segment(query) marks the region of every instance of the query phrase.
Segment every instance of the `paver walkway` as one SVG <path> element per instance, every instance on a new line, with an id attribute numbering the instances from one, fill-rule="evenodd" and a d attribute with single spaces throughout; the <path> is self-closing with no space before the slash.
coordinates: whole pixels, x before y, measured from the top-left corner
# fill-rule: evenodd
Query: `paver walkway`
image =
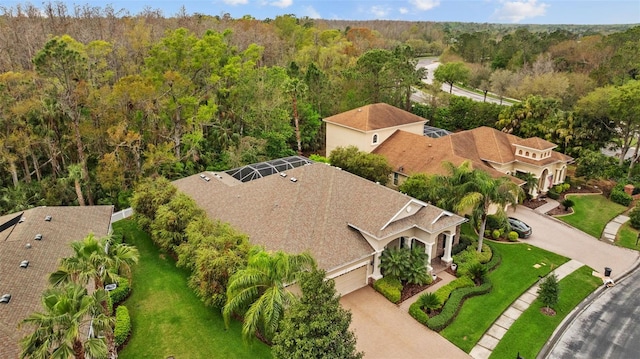
<path id="1" fill-rule="evenodd" d="M 625 223 L 630 220 L 630 217 L 623 215 L 619 215 L 606 225 L 603 234 L 602 238 L 607 240 L 611 243 L 615 243 L 616 236 L 621 226 Z"/>
<path id="2" fill-rule="evenodd" d="M 470 354 L 474 359 L 484 359 L 489 358 L 493 350 L 511 326 L 519 317 L 534 301 L 538 296 L 537 292 L 539 287 L 538 282 L 523 294 L 513 303 L 502 314 L 487 331 L 471 351 Z M 582 266 L 581 262 L 572 259 L 568 262 L 555 269 L 552 273 L 557 275 L 559 281 Z"/>

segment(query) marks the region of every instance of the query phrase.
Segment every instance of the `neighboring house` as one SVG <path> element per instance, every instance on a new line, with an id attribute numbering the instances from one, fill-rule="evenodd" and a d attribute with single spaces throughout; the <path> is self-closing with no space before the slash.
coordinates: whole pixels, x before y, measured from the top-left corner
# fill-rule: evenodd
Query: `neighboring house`
<path id="1" fill-rule="evenodd" d="M 551 186 L 564 182 L 568 164 L 574 159 L 554 150 L 555 144 L 536 137 L 525 139 L 487 127 L 481 127 L 474 129 L 455 133 L 439 138 L 431 138 L 400 131 L 396 132 L 372 152 L 385 156 L 394 170 L 392 184 L 397 186 L 409 176 L 416 173 L 447 174 L 441 163 L 450 162 L 457 166 L 466 160 L 471 161 L 473 168 L 485 170 L 495 177 L 509 175 L 515 183 L 523 185 L 523 181 L 515 176 L 519 173 L 532 173 L 538 180 L 538 189 L 531 194 L 536 197 L 538 193 L 546 193 Z"/>
<path id="2" fill-rule="evenodd" d="M 515 176 L 519 173 L 532 173 L 538 180 L 538 189 L 532 193 L 533 197 L 545 192 L 554 185 L 564 182 L 568 164 L 572 162 L 572 158 L 554 150 L 557 145 L 537 137 L 525 139 L 487 127 L 483 127 L 451 134 L 438 138 L 423 136 L 424 119 L 420 123 L 405 111 L 389 105 L 375 104 L 326 118 L 327 128 L 327 155 L 333 148 L 355 145 L 361 150 L 385 156 L 394 171 L 390 185 L 397 186 L 412 174 L 421 173 L 447 175 L 443 162 L 450 162 L 457 166 L 466 160 L 471 161 L 473 168 L 485 170 L 495 177 L 509 175 L 516 184 L 525 183 Z M 371 141 L 374 133 L 380 134 L 374 147 Z"/>
<path id="3" fill-rule="evenodd" d="M 459 227 L 466 219 L 326 164 L 312 163 L 300 157 L 291 157 L 248 166 L 225 172 L 207 172 L 174 181 L 179 191 L 191 196 L 210 218 L 227 222 L 249 236 L 251 243 L 263 246 L 268 250 L 281 250 L 291 253 L 310 252 L 327 275 L 335 280 L 337 291 L 343 295 L 367 285 L 370 280 L 380 279 L 380 256 L 384 248 L 402 246 L 421 247 L 429 254 L 429 270 L 440 262 L 451 263 L 451 247 L 458 242 Z M 297 168 L 282 164 L 288 160 L 297 161 Z"/>
<path id="4" fill-rule="evenodd" d="M 0 217 L 0 296 L 7 294 L 12 295 L 9 303 L 0 303 L 0 358 L 18 358 L 20 353 L 19 340 L 28 333 L 30 328 L 26 327 L 18 329 L 19 323 L 34 311 L 42 311 L 41 294 L 48 285 L 49 274 L 57 270 L 60 258 L 72 255 L 71 242 L 81 240 L 92 232 L 100 238 L 109 234 L 111 224 L 112 206 L 89 206 L 85 207 L 39 207 Z M 51 220 L 45 220 L 49 215 Z"/>
<path id="5" fill-rule="evenodd" d="M 382 143 L 397 130 L 423 135 L 426 119 L 384 103 L 378 103 L 351 110 L 323 119 L 326 124 L 326 157 L 337 147 L 352 145 L 358 147 L 361 151 L 372 152 L 378 145 Z"/>

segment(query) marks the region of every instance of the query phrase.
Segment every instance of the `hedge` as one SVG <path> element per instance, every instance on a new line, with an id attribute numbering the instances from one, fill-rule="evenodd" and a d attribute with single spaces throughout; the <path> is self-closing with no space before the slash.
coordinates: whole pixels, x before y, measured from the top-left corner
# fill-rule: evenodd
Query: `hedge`
<path id="1" fill-rule="evenodd" d="M 129 296 L 131 289 L 128 278 L 123 277 L 119 277 L 117 281 L 118 285 L 115 289 L 109 292 L 109 294 L 115 306 L 125 300 Z"/>
<path id="2" fill-rule="evenodd" d="M 387 276 L 374 282 L 374 289 L 379 292 L 384 296 L 390 301 L 394 303 L 398 303 L 401 298 L 401 292 L 403 287 L 399 279 L 392 276 Z"/>
<path id="3" fill-rule="evenodd" d="M 418 300 L 410 305 L 409 310 L 409 314 L 420 323 L 426 326 L 429 319 L 429 316 L 422 310 L 420 301 Z"/>
<path id="4" fill-rule="evenodd" d="M 460 288 L 452 292 L 449 298 L 439 314 L 427 320 L 426 325 L 431 329 L 438 332 L 442 330 L 454 320 L 465 299 L 475 296 L 488 293 L 492 288 L 492 283 L 486 278 L 484 282 L 481 286 L 476 286 Z"/>
<path id="5" fill-rule="evenodd" d="M 616 203 L 620 204 L 624 206 L 629 206 L 633 200 L 632 196 L 621 190 L 616 187 L 612 190 L 612 191 L 610 195 L 610 200 Z"/>
<path id="6" fill-rule="evenodd" d="M 124 344 L 128 337 L 131 331 L 131 322 L 128 310 L 125 306 L 121 305 L 116 308 L 116 322 L 114 332 L 115 342 L 117 348 Z"/>
<path id="7" fill-rule="evenodd" d="M 491 258 L 485 265 L 487 268 L 487 272 L 489 272 L 496 268 L 501 262 L 501 255 L 499 252 L 493 251 L 493 254 Z"/>
<path id="8" fill-rule="evenodd" d="M 474 282 L 469 277 L 465 276 L 456 279 L 436 290 L 435 294 L 438 298 L 441 303 L 445 303 L 448 299 L 451 293 L 456 289 L 472 286 L 474 286 Z"/>

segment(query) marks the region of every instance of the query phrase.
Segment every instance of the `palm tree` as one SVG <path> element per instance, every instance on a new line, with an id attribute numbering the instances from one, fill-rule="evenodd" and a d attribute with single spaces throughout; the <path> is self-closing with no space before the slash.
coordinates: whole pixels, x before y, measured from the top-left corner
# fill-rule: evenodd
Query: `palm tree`
<path id="1" fill-rule="evenodd" d="M 421 308 L 425 309 L 427 314 L 431 314 L 431 311 L 439 308 L 443 305 L 440 301 L 440 300 L 436 294 L 432 292 L 422 294 L 419 298 Z"/>
<path id="2" fill-rule="evenodd" d="M 527 173 L 518 173 L 516 176 L 526 182 L 524 183 L 523 188 L 526 194 L 527 198 L 530 198 L 533 192 L 538 189 L 539 185 L 538 180 L 533 173 L 529 172 L 525 172 Z"/>
<path id="3" fill-rule="evenodd" d="M 92 234 L 90 234 L 81 241 L 71 243 L 74 252 L 74 256 L 63 258 L 57 271 L 52 273 L 49 278 L 50 283 L 56 286 L 73 283 L 85 286 L 92 280 L 95 289 L 100 290 L 104 287 L 105 283 L 115 283 L 121 274 L 130 276 L 130 266 L 138 262 L 139 254 L 136 248 L 123 244 L 112 244 L 110 237 L 97 238 Z M 106 331 L 110 354 L 115 351 L 115 344 L 112 331 Z M 99 301 L 104 315 L 110 315 L 107 295 Z"/>
<path id="4" fill-rule="evenodd" d="M 471 209 L 473 216 L 478 219 L 481 226 L 478 236 L 478 252 L 481 252 L 488 211 L 491 204 L 497 205 L 499 213 L 504 211 L 507 204 L 515 206 L 523 200 L 524 196 L 524 192 L 521 187 L 511 181 L 508 177 L 492 178 L 488 173 L 478 170 L 473 170 L 467 178 L 467 182 L 457 186 L 455 193 L 461 196 L 454 207 L 457 212 L 463 212 Z"/>
<path id="5" fill-rule="evenodd" d="M 227 302 L 223 308 L 224 324 L 228 327 L 231 316 L 235 313 L 244 313 L 244 320 L 242 332 L 244 339 L 248 340 L 259 331 L 265 339 L 270 340 L 276 332 L 286 307 L 296 300 L 295 295 L 288 290 L 287 286 L 295 282 L 299 274 L 315 267 L 315 260 L 307 253 L 293 255 L 280 251 L 269 253 L 258 247 L 253 247 L 249 254 L 247 267 L 235 273 L 229 280 L 227 291 Z"/>
<path id="6" fill-rule="evenodd" d="M 21 325 L 30 325 L 34 327 L 33 333 L 27 335 L 21 340 L 22 352 L 20 358 L 71 358 L 84 359 L 86 354 L 92 358 L 107 358 L 107 348 L 104 339 L 87 337 L 84 331 L 91 327 L 99 332 L 109 332 L 114 320 L 101 313 L 100 301 L 107 295 L 104 290 L 95 291 L 92 295 L 88 295 L 86 289 L 82 285 L 72 284 L 62 287 L 49 288 L 43 293 L 42 300 L 44 311 L 33 313 L 24 320 Z"/>

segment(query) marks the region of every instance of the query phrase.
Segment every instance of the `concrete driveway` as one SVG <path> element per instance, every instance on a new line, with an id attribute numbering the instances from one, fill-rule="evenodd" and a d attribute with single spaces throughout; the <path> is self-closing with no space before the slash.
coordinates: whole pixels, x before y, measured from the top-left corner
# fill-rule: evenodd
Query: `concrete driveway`
<path id="1" fill-rule="evenodd" d="M 375 291 L 372 287 L 367 286 L 341 298 L 341 305 L 352 312 L 351 328 L 357 336 L 357 349 L 365 352 L 365 358 L 420 358 L 441 359 L 471 358 L 470 356 L 435 332 L 430 330 L 415 320 L 410 315 Z"/>
<path id="2" fill-rule="evenodd" d="M 612 276 L 614 280 L 619 277 L 625 272 L 633 268 L 634 264 L 639 257 L 639 252 L 617 246 L 601 241 L 554 218 L 540 213 L 523 206 L 519 206 L 515 211 L 509 210 L 508 214 L 525 222 L 531 226 L 533 231 L 532 236 L 523 241 L 544 249 L 579 261 L 602 273 L 607 266 L 612 269 Z"/>

